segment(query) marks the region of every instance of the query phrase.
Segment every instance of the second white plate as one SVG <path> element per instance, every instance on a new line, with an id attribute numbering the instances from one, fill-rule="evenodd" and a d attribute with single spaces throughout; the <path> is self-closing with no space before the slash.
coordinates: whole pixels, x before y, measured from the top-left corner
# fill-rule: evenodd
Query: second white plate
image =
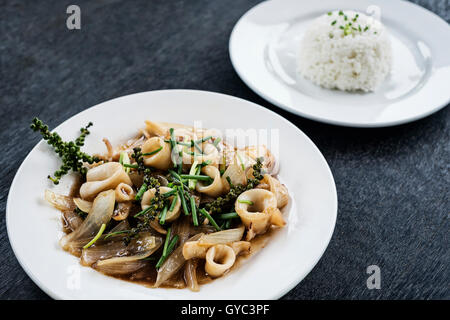
<path id="1" fill-rule="evenodd" d="M 255 92 L 273 104 L 301 116 L 315 120 L 333 124 L 357 127 L 379 127 L 396 125 L 416 120 L 431 114 L 446 106 L 450 98 L 450 27 L 444 20 L 423 8 L 409 2 L 397 0 L 379 0 L 374 4 L 374 0 L 346 0 L 336 1 L 332 0 L 310 1 L 288 0 L 279 1 L 274 0 L 261 3 L 250 10 L 240 19 L 234 28 L 230 38 L 229 48 L 231 61 L 239 76 Z M 391 35 L 394 62 L 391 74 L 379 90 L 373 93 L 350 93 L 320 88 L 297 74 L 296 62 L 300 43 L 304 32 L 313 19 L 327 12 L 341 9 L 380 14 L 381 20 L 387 27 Z"/>

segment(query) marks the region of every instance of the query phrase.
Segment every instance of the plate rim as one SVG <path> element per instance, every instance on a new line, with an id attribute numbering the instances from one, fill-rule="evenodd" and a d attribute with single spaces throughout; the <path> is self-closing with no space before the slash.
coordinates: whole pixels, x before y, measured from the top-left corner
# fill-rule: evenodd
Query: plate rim
<path id="1" fill-rule="evenodd" d="M 352 128 L 375 128 L 392 127 L 416 121 L 427 117 L 439 111 L 449 105 L 450 101 L 450 94 L 445 102 L 437 105 L 426 112 L 413 116 L 397 120 L 385 121 L 380 123 L 366 122 L 355 122 L 340 120 L 335 120 L 310 114 L 297 109 L 278 101 L 257 88 L 256 85 L 253 85 L 241 70 L 237 66 L 236 58 L 234 54 L 233 45 L 234 39 L 236 36 L 239 25 L 246 17 L 261 6 L 263 6 L 270 2 L 274 2 L 276 0 L 267 0 L 259 3 L 252 7 L 243 14 L 234 25 L 229 38 L 228 49 L 229 57 L 234 70 L 245 85 L 262 98 L 278 108 L 283 109 L 298 116 L 315 121 L 328 124 Z M 435 13 L 413 2 L 402 0 L 389 0 L 393 2 L 396 1 L 413 7 L 426 14 L 430 14 L 441 23 L 444 23 L 448 25 L 445 20 Z"/>
<path id="2" fill-rule="evenodd" d="M 300 129 L 287 119 L 271 110 L 251 101 L 238 97 L 212 91 L 189 89 L 163 89 L 159 90 L 154 90 L 139 92 L 113 98 L 99 103 L 74 114 L 67 119 L 58 124 L 51 132 L 55 131 L 67 122 L 71 121 L 71 119 L 81 114 L 97 108 L 101 108 L 103 104 L 108 103 L 114 100 L 125 99 L 137 95 L 144 95 L 150 93 L 159 93 L 166 92 L 170 93 L 201 94 L 218 95 L 227 98 L 235 99 L 245 103 L 250 104 L 257 108 L 263 109 L 273 116 L 278 118 L 287 125 L 293 127 L 318 154 L 322 162 L 325 166 L 327 176 L 331 183 L 331 189 L 333 198 L 332 209 L 332 226 L 328 233 L 326 241 L 320 253 L 310 267 L 290 281 L 289 285 L 273 293 L 269 299 L 279 299 L 300 283 L 314 268 L 323 256 L 329 245 L 335 231 L 338 211 L 338 198 L 336 184 L 330 167 L 323 154 L 311 139 Z M 17 183 L 17 178 L 23 169 L 25 163 L 30 157 L 33 152 L 46 142 L 42 139 L 33 146 L 21 163 L 15 174 L 9 189 L 8 194 L 5 213 L 7 233 L 9 242 L 15 257 L 24 271 L 39 288 L 52 298 L 57 300 L 70 299 L 74 299 L 71 297 L 59 295 L 37 277 L 25 262 L 23 257 L 19 255 L 11 234 L 10 216 L 12 211 L 10 198 Z M 153 296 L 149 296 L 150 300 L 156 300 Z"/>

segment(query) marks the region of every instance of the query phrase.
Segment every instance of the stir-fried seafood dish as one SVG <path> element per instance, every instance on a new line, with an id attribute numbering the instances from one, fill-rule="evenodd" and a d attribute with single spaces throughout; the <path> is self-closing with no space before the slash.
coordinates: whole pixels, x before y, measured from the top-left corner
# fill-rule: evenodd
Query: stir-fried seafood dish
<path id="1" fill-rule="evenodd" d="M 237 264 L 238 260 L 261 248 L 257 244 L 259 239 L 270 236 L 272 231 L 286 225 L 281 209 L 287 205 L 289 198 L 286 187 L 276 179 L 277 163 L 272 153 L 263 145 L 237 148 L 227 143 L 218 130 L 199 129 L 180 125 L 147 121 L 136 137 L 122 145 L 115 147 L 105 138 L 106 154 L 92 156 L 80 151 L 92 123 L 81 129 L 81 135 L 74 141 L 64 142 L 56 132 L 52 132 L 36 117 L 30 127 L 35 131 L 39 131 L 47 142 L 61 158 L 62 166 L 49 178 L 57 185 L 64 174 L 73 171 L 80 177 L 69 195 L 60 195 L 46 189 L 44 198 L 62 213 L 63 228 L 66 233 L 59 242 L 64 250 L 80 258 L 80 263 L 108 275 L 154 287 L 188 288 L 198 292 L 199 286 L 225 274 Z"/>

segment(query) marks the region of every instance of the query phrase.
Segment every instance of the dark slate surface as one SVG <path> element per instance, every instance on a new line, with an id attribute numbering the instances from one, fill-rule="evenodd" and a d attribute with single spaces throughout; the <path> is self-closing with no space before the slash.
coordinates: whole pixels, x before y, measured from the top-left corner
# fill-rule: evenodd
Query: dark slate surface
<path id="1" fill-rule="evenodd" d="M 8 242 L 4 215 L 8 190 L 15 173 L 25 156 L 38 141 L 38 137 L 30 132 L 28 125 L 33 116 L 40 115 L 52 128 L 76 113 L 106 100 L 136 92 L 170 88 L 188 88 L 216 91 L 250 100 L 275 111 L 292 121 L 314 141 L 327 159 L 335 176 L 339 200 L 339 211 L 335 233 L 323 257 L 311 273 L 294 289 L 283 298 L 290 299 L 450 299 L 449 204 L 450 108 L 445 109 L 425 119 L 407 125 L 383 129 L 352 129 L 325 125 L 300 118 L 283 111 L 263 100 L 246 87 L 233 70 L 228 55 L 228 39 L 233 26 L 241 15 L 259 1 L 253 0 L 214 1 L 206 0 L 170 1 L 166 0 L 138 1 L 103 0 L 89 1 L 2 1 L 0 5 L 0 75 L 0 140 L 3 158 L 0 170 L 0 299 L 48 299 L 19 266 Z M 74 32 L 65 29 L 66 7 L 75 2 L 82 9 L 82 30 Z M 420 4 L 450 21 L 450 2 L 446 0 L 418 0 Z M 372 264 L 380 265 L 382 281 L 380 290 L 368 290 L 366 286 L 366 267 Z"/>

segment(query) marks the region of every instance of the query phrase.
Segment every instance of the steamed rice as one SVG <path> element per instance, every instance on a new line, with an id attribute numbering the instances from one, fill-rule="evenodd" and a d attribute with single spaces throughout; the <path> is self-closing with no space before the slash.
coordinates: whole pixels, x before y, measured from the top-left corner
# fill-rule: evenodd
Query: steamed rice
<path id="1" fill-rule="evenodd" d="M 335 11 L 316 18 L 304 35 L 301 44 L 298 63 L 298 70 L 304 77 L 325 88 L 349 91 L 361 90 L 366 92 L 375 90 L 380 85 L 390 72 L 392 63 L 391 45 L 387 30 L 380 21 L 366 15 L 352 11 Z"/>

